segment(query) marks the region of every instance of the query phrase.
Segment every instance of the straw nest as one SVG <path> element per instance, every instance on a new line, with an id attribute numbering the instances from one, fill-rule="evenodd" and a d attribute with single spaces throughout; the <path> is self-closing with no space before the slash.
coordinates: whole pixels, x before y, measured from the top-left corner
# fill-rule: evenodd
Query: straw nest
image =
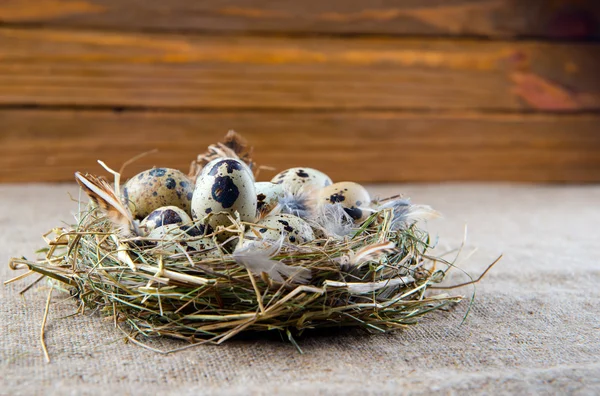
<path id="1" fill-rule="evenodd" d="M 286 244 L 282 239 L 240 249 L 251 223 L 240 221 L 239 216 L 229 215 L 230 226 L 216 228 L 207 236 L 215 242 L 210 256 L 204 251 L 189 251 L 185 249 L 189 236 L 160 241 L 143 236 L 124 235 L 99 205 L 80 203 L 75 225 L 55 228 L 44 236 L 48 246 L 41 250 L 44 256 L 37 260 L 11 259 L 10 266 L 14 269 L 25 269 L 60 282 L 79 302 L 80 311 L 95 310 L 108 317 L 135 342 L 143 344 L 145 337 L 164 336 L 187 340 L 192 343 L 221 343 L 242 332 L 282 331 L 295 345 L 294 336 L 308 329 L 355 326 L 378 332 L 400 329 L 416 323 L 423 315 L 461 301 L 461 296 L 434 293 L 430 290 L 443 280 L 452 263 L 428 253 L 432 245 L 428 233 L 420 229 L 417 221 L 406 221 L 405 200 L 400 203 L 378 204 L 365 221 L 347 229 L 346 235 L 335 237 L 324 235 L 301 245 Z"/>

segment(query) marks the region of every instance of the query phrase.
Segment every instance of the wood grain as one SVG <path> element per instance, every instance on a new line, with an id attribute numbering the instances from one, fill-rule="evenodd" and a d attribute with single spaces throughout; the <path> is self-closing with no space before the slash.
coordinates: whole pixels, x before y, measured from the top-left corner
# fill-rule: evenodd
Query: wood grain
<path id="1" fill-rule="evenodd" d="M 190 161 L 208 145 L 220 139 L 228 129 L 233 128 L 248 138 L 255 148 L 255 158 L 260 164 L 272 166 L 280 170 L 295 166 L 308 166 L 323 170 L 335 180 L 352 180 L 365 183 L 372 182 L 477 180 L 482 181 L 573 182 L 600 182 L 600 115 L 485 115 L 469 113 L 425 114 L 368 111 L 363 112 L 312 113 L 298 112 L 259 112 L 175 113 L 135 112 L 16 110 L 0 110 L 0 182 L 57 181 L 71 181 L 75 170 L 102 173 L 96 159 L 102 159 L 115 169 L 128 159 L 142 152 L 159 147 L 160 152 L 140 160 L 126 169 L 127 176 L 155 165 L 174 167 L 187 171 Z M 263 171 L 261 179 L 269 180 L 274 171 Z"/>
<path id="2" fill-rule="evenodd" d="M 520 42 L 457 41 L 368 38 L 347 40 L 326 38 L 265 38 L 234 36 L 221 37 L 136 33 L 115 33 L 88 31 L 0 29 L 0 105 L 36 105 L 185 108 L 198 109 L 254 108 L 273 109 L 409 109 L 558 110 L 594 110 L 600 108 L 600 44 L 555 44 Z"/>
<path id="3" fill-rule="evenodd" d="M 269 0 L 210 0 L 206 1 L 172 0 L 3 0 L 0 4 L 0 21 L 5 23 L 106 28 L 123 30 L 142 29 L 149 30 L 245 32 L 362 34 L 455 36 L 512 37 L 533 37 L 579 39 L 599 38 L 600 4 L 597 0 L 382 0 L 375 1 Z"/>

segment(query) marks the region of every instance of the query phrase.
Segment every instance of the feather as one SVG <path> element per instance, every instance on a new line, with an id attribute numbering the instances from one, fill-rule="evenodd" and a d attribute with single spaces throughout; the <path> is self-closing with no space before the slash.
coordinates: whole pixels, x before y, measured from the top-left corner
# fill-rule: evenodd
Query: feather
<path id="1" fill-rule="evenodd" d="M 285 282 L 284 277 L 294 282 L 304 284 L 308 283 L 312 275 L 309 269 L 298 266 L 290 266 L 276 260 L 271 259 L 271 256 L 277 252 L 282 244 L 282 239 L 280 245 L 274 244 L 270 246 L 263 243 L 252 243 L 244 247 L 237 249 L 233 252 L 232 256 L 237 263 L 249 270 L 252 274 L 257 275 L 265 273 L 272 279 L 277 282 Z"/>
<path id="2" fill-rule="evenodd" d="M 442 215 L 427 205 L 414 205 L 410 203 L 410 200 L 406 199 L 397 199 L 395 200 L 388 201 L 379 206 L 379 210 L 391 208 L 393 209 L 393 218 L 391 222 L 391 229 L 396 230 L 406 228 L 418 221 L 431 219 L 440 217 Z"/>
<path id="3" fill-rule="evenodd" d="M 253 171 L 256 165 L 252 159 L 252 147 L 249 148 L 247 142 L 241 135 L 231 129 L 223 139 L 223 141 L 216 144 L 210 145 L 205 153 L 198 155 L 197 159 L 192 162 L 188 176 L 194 179 L 199 175 L 203 167 L 211 161 L 218 158 L 232 158 L 240 160 L 248 165 L 249 168 Z"/>
<path id="4" fill-rule="evenodd" d="M 319 206 L 314 217 L 311 221 L 315 227 L 323 230 L 326 236 L 339 239 L 350 234 L 355 228 L 354 221 L 344 208 L 339 202 L 334 204 L 325 204 Z"/>
<path id="5" fill-rule="evenodd" d="M 389 241 L 381 243 L 378 243 L 366 246 L 357 251 L 353 256 L 350 264 L 356 266 L 361 264 L 367 261 L 373 260 L 377 260 L 382 255 L 390 253 L 395 251 L 396 246 L 394 242 Z"/>
<path id="6" fill-rule="evenodd" d="M 343 282 L 328 280 L 324 282 L 324 287 L 342 288 L 346 288 L 350 294 L 362 294 L 374 292 L 384 288 L 392 288 L 401 285 L 403 286 L 415 282 L 415 279 L 411 276 L 402 277 L 373 282 Z"/>
<path id="7" fill-rule="evenodd" d="M 121 232 L 124 236 L 137 235 L 141 235 L 137 221 L 134 220 L 130 210 L 123 205 L 110 184 L 105 180 L 99 177 L 89 174 L 84 175 L 79 172 L 75 172 L 75 178 L 77 182 L 88 196 L 109 219 Z"/>
<path id="8" fill-rule="evenodd" d="M 311 219 L 315 214 L 315 210 L 317 202 L 317 190 L 309 186 L 304 186 L 294 192 L 288 190 L 284 190 L 284 196 L 278 200 L 278 205 L 273 209 L 272 213 L 285 213 L 294 215 L 303 219 Z"/>
<path id="9" fill-rule="evenodd" d="M 221 144 L 226 147 L 230 149 L 239 156 L 242 156 L 248 153 L 248 144 L 246 140 L 239 134 L 233 130 L 229 130 Z"/>

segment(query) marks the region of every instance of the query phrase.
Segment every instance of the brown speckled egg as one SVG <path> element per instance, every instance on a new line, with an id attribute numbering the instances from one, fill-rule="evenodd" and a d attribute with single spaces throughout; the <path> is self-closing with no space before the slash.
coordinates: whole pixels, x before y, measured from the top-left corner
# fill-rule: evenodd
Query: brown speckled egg
<path id="1" fill-rule="evenodd" d="M 275 208 L 279 201 L 279 199 L 283 198 L 284 194 L 283 188 L 281 184 L 277 184 L 270 182 L 256 182 L 255 186 L 257 198 L 257 209 L 259 213 L 263 213 L 265 214 L 271 212 Z"/>
<path id="2" fill-rule="evenodd" d="M 231 158 L 223 158 L 209 162 L 198 177 L 192 199 L 192 219 L 203 219 L 212 213 L 208 220 L 208 225 L 215 229 L 218 225 L 227 226 L 230 222 L 226 214 L 217 214 L 221 212 L 234 213 L 238 211 L 241 221 L 254 222 L 257 216 L 257 201 L 254 180 L 247 166 L 239 160 Z"/>
<path id="3" fill-rule="evenodd" d="M 179 170 L 168 168 L 154 168 L 140 173 L 127 181 L 122 190 L 122 196 L 123 200 L 128 206 L 135 218 L 139 219 L 143 219 L 156 209 L 165 206 L 175 206 L 184 210 L 188 215 L 191 214 L 191 201 L 194 188 L 193 182 L 184 174 Z"/>
<path id="4" fill-rule="evenodd" d="M 259 239 L 277 241 L 284 235 L 285 242 L 293 244 L 302 244 L 314 240 L 314 234 L 312 229 L 306 221 L 296 216 L 289 214 L 278 214 L 268 216 L 259 221 L 250 231 L 246 232 L 246 237 L 254 239 Z"/>
<path id="5" fill-rule="evenodd" d="M 218 257 L 220 254 L 216 244 L 211 237 L 203 237 L 197 227 L 175 224 L 168 224 L 157 227 L 150 232 L 146 238 L 156 240 L 157 245 L 155 249 L 165 252 L 172 253 L 181 253 L 184 251 L 189 253 L 198 252 L 199 255 L 207 257 Z"/>
<path id="6" fill-rule="evenodd" d="M 319 189 L 333 184 L 331 178 L 322 172 L 315 169 L 303 167 L 298 167 L 296 168 L 291 168 L 283 171 L 275 176 L 271 181 L 276 184 L 281 184 L 286 192 L 295 193 L 301 188 L 305 186 L 314 187 L 312 188 Z"/>
<path id="7" fill-rule="evenodd" d="M 319 202 L 322 204 L 333 204 L 338 203 L 342 205 L 347 213 L 357 222 L 362 222 L 372 213 L 365 209 L 370 206 L 371 199 L 369 193 L 362 185 L 352 182 L 338 182 L 322 189 L 319 193 Z"/>
<path id="8" fill-rule="evenodd" d="M 192 221 L 189 215 L 184 210 L 174 206 L 167 206 L 156 209 L 152 212 L 141 222 L 140 227 L 148 233 L 149 233 L 156 228 L 164 225 L 175 224 L 190 224 Z"/>
<path id="9" fill-rule="evenodd" d="M 201 174 L 205 174 L 212 170 L 213 166 L 218 163 L 222 162 L 225 159 L 233 159 L 233 158 L 220 157 L 215 159 L 214 159 L 207 163 L 202 169 L 200 173 Z M 255 180 L 253 171 L 252 170 L 245 162 L 237 159 L 234 159 L 239 165 L 245 169 L 252 178 L 254 182 L 254 180 Z"/>

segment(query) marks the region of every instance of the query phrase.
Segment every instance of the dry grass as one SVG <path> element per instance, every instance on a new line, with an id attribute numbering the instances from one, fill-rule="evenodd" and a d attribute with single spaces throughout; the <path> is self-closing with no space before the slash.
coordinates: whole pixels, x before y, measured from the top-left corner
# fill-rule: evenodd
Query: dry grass
<path id="1" fill-rule="evenodd" d="M 272 259 L 287 265 L 309 269 L 312 275 L 309 284 L 295 284 L 290 280 L 277 283 L 264 274 L 253 274 L 237 262 L 230 252 L 231 241 L 218 244 L 219 254 L 217 258 L 205 258 L 201 252 L 186 252 L 178 240 L 169 242 L 180 247 L 180 253 L 167 253 L 154 241 L 139 237 L 124 239 L 112 230 L 112 224 L 100 211 L 90 205 L 80 213 L 78 223 L 71 227 L 56 228 L 44 236 L 48 246 L 41 250 L 45 256 L 38 260 L 12 259 L 10 264 L 13 269 L 29 269 L 28 274 L 38 273 L 65 284 L 80 303 L 80 310 L 93 309 L 108 317 L 136 343 L 144 342 L 145 337 L 164 336 L 187 340 L 193 344 L 203 342 L 220 343 L 244 331 L 284 331 L 290 339 L 304 330 L 330 327 L 359 326 L 371 331 L 384 332 L 415 324 L 421 316 L 460 301 L 462 297 L 431 293 L 428 289 L 442 281 L 452 263 L 429 255 L 430 244 L 429 235 L 415 225 L 394 231 L 391 226 L 394 214 L 391 208 L 373 214 L 349 236 L 342 239 L 322 239 L 300 246 L 283 245 Z M 235 223 L 229 230 L 243 230 L 245 224 Z"/>

